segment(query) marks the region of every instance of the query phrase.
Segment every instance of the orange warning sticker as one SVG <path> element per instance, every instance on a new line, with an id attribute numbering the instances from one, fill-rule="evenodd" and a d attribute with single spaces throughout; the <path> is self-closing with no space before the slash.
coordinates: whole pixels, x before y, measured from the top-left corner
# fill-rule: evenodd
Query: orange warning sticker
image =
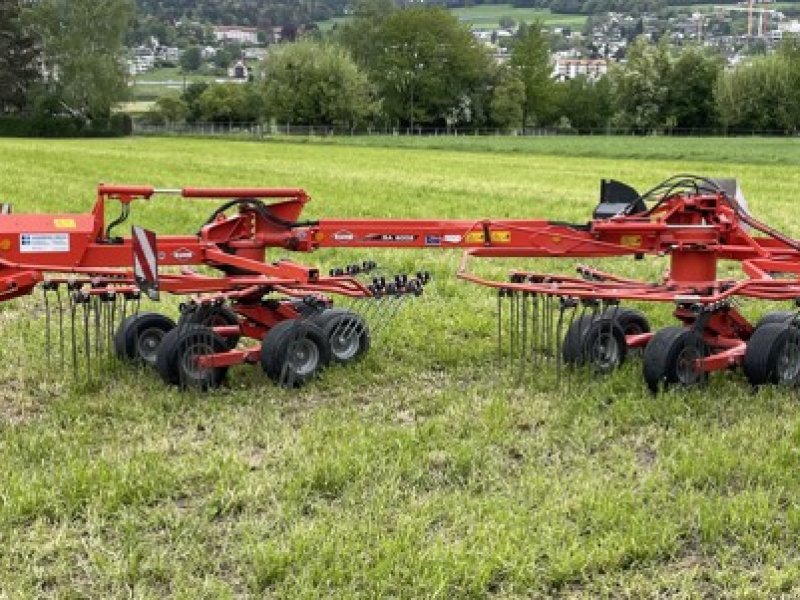
<path id="1" fill-rule="evenodd" d="M 497 231 L 490 231 L 490 239 L 492 243 L 511 243 L 511 231 L 499 230 Z M 481 243 L 485 242 L 484 231 L 473 231 L 467 233 L 464 237 L 464 241 L 468 243 Z"/>
<path id="2" fill-rule="evenodd" d="M 620 239 L 620 245 L 628 247 L 639 247 L 642 243 L 642 239 L 641 235 L 622 235 Z"/>
<path id="3" fill-rule="evenodd" d="M 467 233 L 464 237 L 464 241 L 467 243 L 480 243 L 484 242 L 484 236 L 482 231 L 473 231 Z"/>
<path id="4" fill-rule="evenodd" d="M 495 243 L 511 243 L 511 231 L 491 231 L 491 241 Z"/>

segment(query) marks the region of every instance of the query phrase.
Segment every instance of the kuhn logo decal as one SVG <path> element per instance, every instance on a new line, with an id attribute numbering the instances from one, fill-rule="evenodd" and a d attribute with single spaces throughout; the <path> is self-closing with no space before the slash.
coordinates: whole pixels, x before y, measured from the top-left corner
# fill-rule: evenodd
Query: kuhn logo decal
<path id="1" fill-rule="evenodd" d="M 180 249 L 176 250 L 171 254 L 175 260 L 182 261 L 189 261 L 194 257 L 194 253 L 190 250 L 185 248 Z"/>
<path id="2" fill-rule="evenodd" d="M 337 232 L 333 236 L 333 240 L 343 242 L 353 241 L 355 237 L 353 233 L 349 231 L 342 230 Z"/>

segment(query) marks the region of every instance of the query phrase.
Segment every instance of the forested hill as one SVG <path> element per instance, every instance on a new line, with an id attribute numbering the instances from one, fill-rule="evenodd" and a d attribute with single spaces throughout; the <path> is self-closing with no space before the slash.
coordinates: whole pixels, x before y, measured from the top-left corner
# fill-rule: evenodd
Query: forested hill
<path id="1" fill-rule="evenodd" d="M 170 23 L 180 19 L 186 19 L 222 25 L 242 25 L 263 28 L 280 25 L 308 23 L 344 14 L 346 7 L 351 4 L 350 0 L 136 0 L 139 15 L 155 18 Z"/>
<path id="2" fill-rule="evenodd" d="M 585 14 L 596 14 L 609 12 L 632 13 L 638 14 L 648 11 L 655 11 L 669 7 L 683 7 L 695 5 L 733 5 L 737 3 L 729 0 L 597 0 L 510 0 L 515 6 L 522 7 L 546 8 L 556 13 Z M 784 9 L 791 4 L 796 5 L 800 10 L 800 1 L 790 0 L 780 2 L 780 8 Z"/>
<path id="3" fill-rule="evenodd" d="M 244 25 L 262 28 L 288 24 L 303 24 L 343 15 L 347 8 L 352 8 L 359 0 L 136 0 L 140 15 L 154 18 L 163 22 L 172 22 L 182 19 L 225 25 Z M 684 6 L 692 4 L 726 4 L 717 0 L 500 0 L 496 1 L 466 0 L 427 0 L 431 4 L 437 4 L 453 7 L 462 7 L 467 5 L 511 3 L 516 6 L 547 8 L 558 13 L 596 14 L 611 11 L 630 13 L 639 13 L 643 11 L 652 11 L 669 6 Z M 394 0 L 398 4 L 403 4 L 411 0 Z M 783 1 L 782 6 L 792 3 Z M 800 9 L 800 1 L 796 2 Z"/>

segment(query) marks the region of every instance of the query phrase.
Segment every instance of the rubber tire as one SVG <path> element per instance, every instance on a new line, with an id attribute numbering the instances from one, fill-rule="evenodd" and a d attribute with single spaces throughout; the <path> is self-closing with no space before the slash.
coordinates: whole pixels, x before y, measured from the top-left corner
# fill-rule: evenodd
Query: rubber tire
<path id="1" fill-rule="evenodd" d="M 225 339 L 204 326 L 196 324 L 191 324 L 174 328 L 165 337 L 159 349 L 155 367 L 165 384 L 180 386 L 183 390 L 193 386 L 186 386 L 186 378 L 182 377 L 181 353 L 185 351 L 192 339 L 200 335 L 211 342 L 212 347 L 215 352 L 225 352 L 230 350 Z M 211 370 L 211 377 L 198 387 L 203 391 L 218 387 L 223 383 L 229 367 L 216 367 Z"/>
<path id="2" fill-rule="evenodd" d="M 757 327 L 747 344 L 746 350 L 743 362 L 743 372 L 752 386 L 756 387 L 766 384 L 780 384 L 787 385 L 786 381 L 781 379 L 778 369 L 778 364 L 787 342 L 791 339 L 792 334 L 800 336 L 800 332 L 787 322 L 769 322 L 764 325 Z"/>
<path id="3" fill-rule="evenodd" d="M 643 375 L 649 389 L 657 394 L 662 383 L 665 388 L 671 385 L 682 383 L 677 372 L 677 361 L 681 352 L 691 343 L 696 343 L 699 336 L 690 329 L 675 326 L 662 329 L 656 333 L 645 348 L 643 356 Z M 707 356 L 708 350 L 704 341 L 700 338 L 699 343 L 703 356 Z M 704 382 L 709 375 L 705 372 L 700 372 L 696 384 Z"/>
<path id="4" fill-rule="evenodd" d="M 178 323 L 178 327 L 182 327 L 189 324 L 196 324 L 210 327 L 222 325 L 222 326 L 239 325 L 239 320 L 238 315 L 231 309 L 227 306 L 222 305 L 220 306 L 214 306 L 212 311 L 206 313 L 201 316 L 201 311 L 196 310 L 189 311 L 181 314 Z M 235 349 L 241 338 L 240 334 L 232 337 L 223 338 L 226 342 L 228 349 Z"/>
<path id="5" fill-rule="evenodd" d="M 369 327 L 365 320 L 355 312 L 343 309 L 327 309 L 311 318 L 312 322 L 321 328 L 331 347 L 331 360 L 339 364 L 347 364 L 357 362 L 368 352 L 371 344 L 371 337 Z M 359 347 L 355 354 L 348 358 L 340 358 L 334 351 L 332 338 L 342 322 L 345 322 L 344 327 L 353 329 L 353 334 L 360 327 Z"/>
<path id="6" fill-rule="evenodd" d="M 270 329 L 265 335 L 262 341 L 260 362 L 265 374 L 276 383 L 283 386 L 299 388 L 315 377 L 330 364 L 331 358 L 330 344 L 327 337 L 321 328 L 309 320 L 302 320 L 290 319 L 279 323 Z M 289 345 L 296 336 L 298 327 L 306 327 L 305 337 L 315 344 L 319 353 L 317 368 L 312 373 L 295 376 L 290 383 L 281 380 L 285 360 Z"/>
<path id="7" fill-rule="evenodd" d="M 597 368 L 598 372 L 610 372 L 623 364 L 627 354 L 627 347 L 623 331 L 617 324 L 611 323 L 609 319 L 592 315 L 585 315 L 572 322 L 565 335 L 562 347 L 562 358 L 565 364 L 577 366 L 583 366 L 587 361 L 588 349 L 596 341 L 596 337 L 610 325 L 612 334 L 619 348 L 619 360 L 613 367 Z"/>
<path id="8" fill-rule="evenodd" d="M 643 313 L 635 309 L 621 308 L 612 308 L 606 309 L 602 315 L 603 318 L 613 318 L 626 335 L 631 335 L 643 333 L 649 333 L 651 330 L 649 322 Z"/>
<path id="9" fill-rule="evenodd" d="M 177 326 L 172 319 L 160 313 L 148 312 L 143 312 L 128 316 L 121 322 L 114 336 L 114 348 L 116 356 L 121 360 L 137 364 L 145 364 L 153 366 L 156 361 L 147 361 L 140 353 L 138 347 L 139 336 L 141 332 L 154 328 L 162 330 L 165 336 Z"/>
<path id="10" fill-rule="evenodd" d="M 759 319 L 754 328 L 757 329 L 767 324 L 780 323 L 788 323 L 794 319 L 796 313 L 791 311 L 772 311 L 765 314 Z"/>

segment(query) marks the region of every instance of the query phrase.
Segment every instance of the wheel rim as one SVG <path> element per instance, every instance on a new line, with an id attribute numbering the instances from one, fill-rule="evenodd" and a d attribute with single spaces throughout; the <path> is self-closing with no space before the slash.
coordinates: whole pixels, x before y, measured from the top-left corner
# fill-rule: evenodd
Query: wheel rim
<path id="1" fill-rule="evenodd" d="M 780 383 L 785 384 L 790 384 L 795 383 L 800 375 L 800 341 L 797 334 L 792 334 L 784 345 L 777 362 L 777 372 Z"/>
<path id="2" fill-rule="evenodd" d="M 319 362 L 320 355 L 318 347 L 311 339 L 293 341 L 288 348 L 288 365 L 291 371 L 297 376 L 307 376 L 313 374 L 317 369 Z"/>
<path id="3" fill-rule="evenodd" d="M 202 384 L 207 381 L 212 369 L 210 368 L 201 366 L 197 361 L 199 357 L 214 353 L 214 349 L 209 343 L 197 341 L 187 345 L 181 357 L 181 372 L 184 377 L 184 383 L 197 384 Z"/>
<path id="4" fill-rule="evenodd" d="M 359 351 L 361 346 L 361 341 L 360 328 L 357 323 L 348 321 L 338 323 L 334 329 L 330 339 L 331 351 L 335 358 L 340 361 L 346 361 L 355 357 Z"/>
<path id="5" fill-rule="evenodd" d="M 155 364 L 158 349 L 164 337 L 165 333 L 162 329 L 151 327 L 143 330 L 139 333 L 137 340 L 137 352 L 139 357 L 148 364 Z"/>
<path id="6" fill-rule="evenodd" d="M 675 371 L 678 382 L 684 385 L 692 385 L 698 383 L 702 377 L 702 372 L 697 369 L 695 365 L 696 361 L 703 357 L 700 349 L 694 346 L 685 346 L 678 355 L 676 361 L 676 366 Z"/>
<path id="7" fill-rule="evenodd" d="M 606 331 L 595 336 L 589 349 L 588 357 L 593 367 L 599 371 L 603 372 L 607 372 L 612 370 L 618 366 L 620 362 L 620 347 L 618 341 L 612 332 Z"/>

